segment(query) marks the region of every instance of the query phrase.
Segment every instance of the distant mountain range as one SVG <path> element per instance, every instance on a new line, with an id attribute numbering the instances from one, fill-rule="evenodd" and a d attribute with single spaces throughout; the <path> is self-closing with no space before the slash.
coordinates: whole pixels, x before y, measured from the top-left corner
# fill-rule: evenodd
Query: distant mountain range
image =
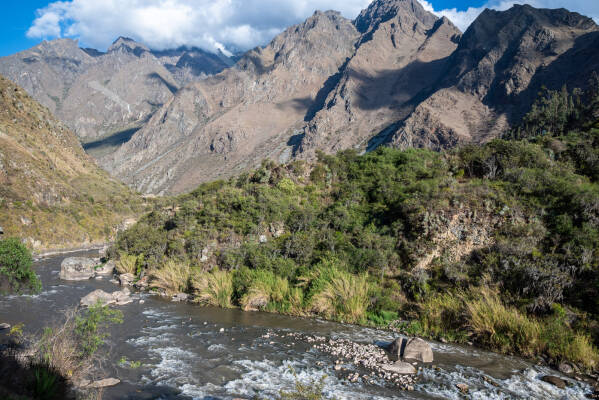
<path id="1" fill-rule="evenodd" d="M 317 149 L 328 153 L 350 148 L 367 151 L 381 145 L 442 149 L 469 142 L 483 142 L 500 135 L 527 112 L 541 87 L 584 87 L 593 72 L 599 71 L 599 28 L 591 19 L 564 9 L 549 10 L 517 5 L 504 12 L 485 10 L 463 35 L 450 21 L 427 12 L 417 0 L 376 0 L 352 22 L 334 11 L 317 12 L 303 23 L 288 28 L 265 47 L 251 50 L 238 59 L 187 49 L 157 52 L 128 39 L 119 38 L 106 53 L 78 48 L 76 42 L 64 39 L 43 43 L 30 50 L 0 59 L 0 72 L 13 79 L 76 131 L 81 140 L 89 142 L 131 130 L 132 138 L 115 150 L 96 154 L 101 166 L 139 191 L 155 193 L 175 193 L 187 191 L 204 181 L 231 176 L 251 168 L 267 157 L 281 162 L 314 157 Z"/>

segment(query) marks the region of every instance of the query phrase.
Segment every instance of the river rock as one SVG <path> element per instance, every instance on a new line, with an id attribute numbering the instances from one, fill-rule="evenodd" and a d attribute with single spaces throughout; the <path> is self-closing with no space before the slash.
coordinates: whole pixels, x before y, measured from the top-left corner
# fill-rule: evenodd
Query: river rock
<path id="1" fill-rule="evenodd" d="M 0 323 L 0 330 L 6 330 L 11 328 L 11 325 L 7 323 Z"/>
<path id="2" fill-rule="evenodd" d="M 469 389 L 469 387 L 468 385 L 463 383 L 458 383 L 460 384 L 456 384 L 456 389 L 457 387 L 460 391 L 461 392 L 465 394 L 468 393 Z"/>
<path id="3" fill-rule="evenodd" d="M 398 360 L 401 358 L 402 348 L 404 347 L 406 340 L 405 338 L 397 338 L 387 347 L 387 351 L 390 353 L 392 361 L 393 360 Z"/>
<path id="4" fill-rule="evenodd" d="M 115 378 L 108 378 L 96 381 L 95 381 L 91 383 L 86 387 L 90 388 L 100 388 L 114 386 L 120 383 L 120 380 Z"/>
<path id="5" fill-rule="evenodd" d="M 104 264 L 100 267 L 95 270 L 96 274 L 101 275 L 111 275 L 114 273 L 115 267 L 115 262 L 111 260 Z"/>
<path id="6" fill-rule="evenodd" d="M 119 275 L 119 281 L 121 286 L 130 286 L 134 280 L 135 278 L 136 277 L 132 274 L 130 273 L 127 273 Z"/>
<path id="7" fill-rule="evenodd" d="M 541 378 L 542 381 L 549 383 L 563 390 L 566 386 L 566 381 L 558 377 L 554 376 L 546 375 Z"/>
<path id="8" fill-rule="evenodd" d="M 405 362 L 399 361 L 393 364 L 386 364 L 381 366 L 381 369 L 388 372 L 400 374 L 404 375 L 411 374 L 416 374 L 416 369 L 412 364 Z"/>
<path id="9" fill-rule="evenodd" d="M 133 286 L 139 290 L 145 290 L 148 288 L 149 284 L 149 280 L 148 276 L 142 276 L 138 281 L 133 284 Z"/>
<path id="10" fill-rule="evenodd" d="M 99 301 L 106 305 L 115 303 L 116 301 L 112 294 L 106 292 L 100 289 L 98 289 L 85 296 L 80 300 L 80 304 L 87 307 L 91 306 L 95 304 Z"/>
<path id="11" fill-rule="evenodd" d="M 189 297 L 188 294 L 184 293 L 178 293 L 172 297 L 172 301 L 175 302 L 182 302 L 187 301 L 188 297 Z"/>
<path id="12" fill-rule="evenodd" d="M 403 359 L 413 359 L 421 362 L 428 363 L 433 362 L 433 352 L 431 346 L 427 342 L 422 339 L 418 338 L 412 338 L 407 341 L 402 355 Z"/>
<path id="13" fill-rule="evenodd" d="M 569 363 L 565 362 L 561 362 L 558 367 L 558 370 L 563 373 L 566 374 L 570 374 L 574 373 L 574 369 Z"/>
<path id="14" fill-rule="evenodd" d="M 127 304 L 132 302 L 133 300 L 130 296 L 130 290 L 127 288 L 122 289 L 124 290 L 114 292 L 113 291 L 112 296 L 115 301 L 117 305 L 122 305 Z"/>
<path id="15" fill-rule="evenodd" d="M 94 268 L 96 264 L 93 260 L 89 258 L 77 257 L 68 257 L 63 260 L 61 264 L 60 279 L 74 281 L 83 280 L 87 280 L 95 276 L 95 272 Z"/>

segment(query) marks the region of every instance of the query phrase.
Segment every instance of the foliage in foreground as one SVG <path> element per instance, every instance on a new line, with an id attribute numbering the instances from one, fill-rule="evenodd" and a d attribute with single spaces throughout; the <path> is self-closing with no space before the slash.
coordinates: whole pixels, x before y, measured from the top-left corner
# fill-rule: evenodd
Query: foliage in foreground
<path id="1" fill-rule="evenodd" d="M 0 355 L 0 396 L 20 396 L 16 398 L 47 400 L 62 400 L 73 397 L 70 388 L 71 382 L 86 378 L 97 372 L 101 359 L 97 351 L 107 336 L 107 329 L 110 324 L 122 322 L 122 313 L 99 303 L 85 310 L 66 310 L 62 321 L 44 329 L 40 335 L 25 337 L 19 329 L 12 334 L 15 341 L 13 350 L 3 350 Z M 18 353 L 24 349 L 31 355 L 26 363 Z M 92 391 L 90 395 L 98 394 Z"/>
<path id="2" fill-rule="evenodd" d="M 34 292 L 41 290 L 41 282 L 38 277 L 32 269 L 33 259 L 29 250 L 16 238 L 9 238 L 0 241 L 0 292 L 20 292 L 24 290 L 30 290 Z"/>
<path id="3" fill-rule="evenodd" d="M 299 161 L 283 166 L 268 161 L 255 171 L 228 180 L 208 183 L 157 208 L 119 236 L 113 251 L 143 258 L 142 266 L 153 278 L 152 285 L 167 292 L 186 290 L 205 304 L 301 315 L 319 315 L 328 319 L 365 324 L 388 324 L 393 318 L 416 321 L 407 328 L 434 337 L 464 340 L 469 334 L 481 345 L 503 352 L 518 352 L 533 357 L 544 353 L 554 361 L 569 360 L 591 368 L 596 361 L 599 338 L 599 157 L 599 114 L 580 105 L 581 113 L 553 125 L 542 124 L 544 116 L 555 117 L 540 105 L 520 133 L 521 140 L 495 140 L 482 146 L 468 145 L 442 154 L 416 148 L 404 151 L 382 148 L 361 157 L 349 150 L 332 157 L 321 154 L 312 166 Z M 495 298 L 482 302 L 480 292 L 492 283 Z M 599 104 L 599 90 L 585 94 L 586 104 Z"/>

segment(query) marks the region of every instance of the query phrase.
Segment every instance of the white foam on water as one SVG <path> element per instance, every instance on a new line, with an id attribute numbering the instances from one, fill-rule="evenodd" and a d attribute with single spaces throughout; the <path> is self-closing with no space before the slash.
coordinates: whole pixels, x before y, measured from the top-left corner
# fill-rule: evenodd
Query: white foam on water
<path id="1" fill-rule="evenodd" d="M 222 344 L 213 344 L 207 347 L 208 352 L 209 351 L 214 352 L 225 351 L 228 349 Z"/>
<path id="2" fill-rule="evenodd" d="M 162 385 L 167 385 L 177 387 L 190 383 L 193 379 L 190 375 L 193 363 L 198 361 L 197 355 L 191 352 L 177 347 L 150 348 L 149 352 L 160 357 L 160 361 L 153 367 L 150 373 L 154 383 Z"/>
<path id="3" fill-rule="evenodd" d="M 174 335 L 171 333 L 164 333 L 162 334 L 156 335 L 142 336 L 135 338 L 128 339 L 126 342 L 133 345 L 137 347 L 145 347 L 154 346 L 160 344 L 167 344 L 171 342 Z"/>
<path id="4" fill-rule="evenodd" d="M 357 400 L 399 399 L 401 397 L 380 397 L 367 392 L 360 384 L 349 384 L 338 379 L 330 369 L 317 369 L 309 367 L 303 362 L 286 361 L 279 363 L 268 360 L 259 361 L 241 360 L 232 363 L 243 371 L 240 378 L 230 381 L 224 386 L 228 394 L 246 396 L 258 396 L 270 399 L 278 397 L 280 391 L 291 391 L 295 388 L 296 379 L 303 384 L 310 384 L 318 381 L 326 374 L 324 393 L 327 398 L 331 397 L 340 400 L 358 399 Z M 295 376 L 291 370 L 295 370 Z"/>
<path id="5" fill-rule="evenodd" d="M 556 399 L 581 400 L 586 399 L 585 393 L 589 391 L 587 386 L 575 381 L 569 381 L 571 385 L 564 389 L 560 389 L 539 379 L 544 375 L 552 374 L 551 370 L 543 368 L 528 368 L 523 371 L 515 371 L 510 378 L 502 380 L 494 379 L 498 386 L 493 385 L 482 378 L 484 373 L 476 368 L 457 366 L 455 371 L 435 370 L 427 367 L 421 371 L 420 375 L 426 383 L 416 385 L 416 390 L 432 395 L 439 396 L 446 399 L 456 400 L 463 399 L 463 395 L 455 384 L 464 383 L 469 386 L 469 398 L 477 400 L 505 400 L 519 398 L 535 400 Z"/>

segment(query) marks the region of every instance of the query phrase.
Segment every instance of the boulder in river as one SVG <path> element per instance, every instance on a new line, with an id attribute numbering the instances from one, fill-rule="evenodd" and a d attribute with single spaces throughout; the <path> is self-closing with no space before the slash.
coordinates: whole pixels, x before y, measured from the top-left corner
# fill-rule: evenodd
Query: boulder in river
<path id="1" fill-rule="evenodd" d="M 4 330 L 12 328 L 11 327 L 11 325 L 7 323 L 0 323 L 0 330 Z"/>
<path id="2" fill-rule="evenodd" d="M 183 302 L 188 300 L 188 294 L 184 293 L 178 293 L 172 297 L 172 301 L 175 302 Z"/>
<path id="3" fill-rule="evenodd" d="M 406 339 L 404 338 L 397 338 L 387 347 L 387 351 L 390 353 L 392 361 L 393 360 L 399 360 L 401 357 L 402 350 L 405 345 Z"/>
<path id="4" fill-rule="evenodd" d="M 415 374 L 416 370 L 414 366 L 406 362 L 399 361 L 393 364 L 386 364 L 381 366 L 381 369 L 387 372 L 395 373 L 404 375 L 411 374 Z"/>
<path id="5" fill-rule="evenodd" d="M 68 257 L 63 260 L 61 264 L 60 279 L 73 281 L 86 280 L 93 278 L 95 274 L 94 268 L 96 264 L 93 259 L 81 257 Z"/>
<path id="6" fill-rule="evenodd" d="M 116 291 L 112 293 L 108 293 L 100 289 L 94 291 L 85 296 L 80 300 L 80 305 L 88 307 L 95 304 L 99 301 L 105 305 L 114 304 L 118 305 L 122 305 L 130 303 L 133 301 L 130 295 L 130 291 L 126 288 L 121 291 Z"/>
<path id="7" fill-rule="evenodd" d="M 421 362 L 428 363 L 433 362 L 433 352 L 431 346 L 427 342 L 422 339 L 418 338 L 412 338 L 407 341 L 402 355 L 403 359 L 413 359 Z"/>
<path id="8" fill-rule="evenodd" d="M 469 389 L 469 386 L 467 384 L 463 383 L 458 383 L 460 384 L 456 384 L 456 389 L 457 387 L 460 391 L 461 392 L 465 394 L 468 393 Z"/>
<path id="9" fill-rule="evenodd" d="M 542 381 L 549 383 L 563 390 L 566 386 L 566 381 L 558 377 L 549 375 L 546 375 L 541 378 Z"/>
<path id="10" fill-rule="evenodd" d="M 106 305 L 115 303 L 116 301 L 112 294 L 106 292 L 100 289 L 97 289 L 85 296 L 80 300 L 80 305 L 88 307 L 95 304 L 99 301 L 103 304 Z"/>

